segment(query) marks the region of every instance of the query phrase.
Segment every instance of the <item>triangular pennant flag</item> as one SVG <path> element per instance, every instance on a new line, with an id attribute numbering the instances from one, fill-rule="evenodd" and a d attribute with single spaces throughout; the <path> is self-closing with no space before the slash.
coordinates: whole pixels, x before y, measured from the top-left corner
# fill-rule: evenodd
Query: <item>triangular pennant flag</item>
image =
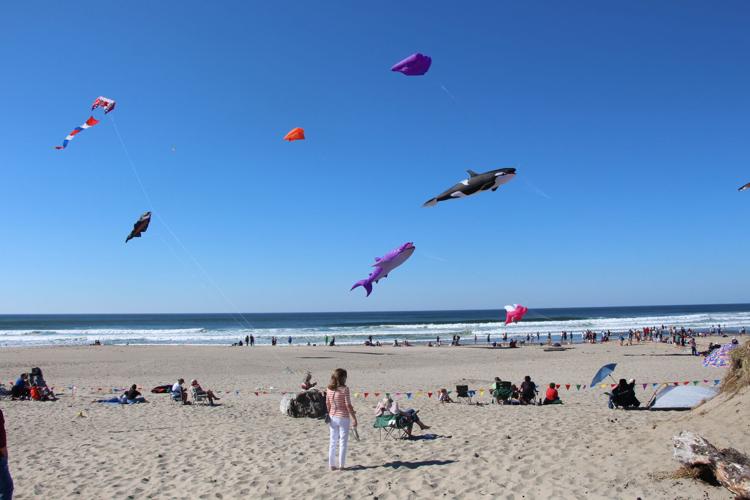
<path id="1" fill-rule="evenodd" d="M 587 386 L 585 383 L 582 387 L 583 390 L 584 388 L 584 391 L 587 387 Z"/>
<path id="2" fill-rule="evenodd" d="M 368 392 L 364 392 L 363 394 L 364 398 L 367 398 L 369 393 Z"/>
<path id="3" fill-rule="evenodd" d="M 720 383 L 720 379 L 715 379 L 714 381 L 714 385 L 718 385 Z"/>
<path id="4" fill-rule="evenodd" d="M 406 393 L 407 399 L 412 399 L 412 394 L 411 392 L 408 392 Z"/>
<path id="5" fill-rule="evenodd" d="M 374 396 L 377 397 L 379 397 L 381 393 L 379 392 L 374 392 Z"/>
<path id="6" fill-rule="evenodd" d="M 480 397 L 483 396 L 484 396 L 485 389 L 484 391 L 484 389 L 480 389 L 479 391 Z"/>
<path id="7" fill-rule="evenodd" d="M 358 398 L 359 397 L 359 393 L 355 392 L 354 394 L 354 398 Z"/>
<path id="8" fill-rule="evenodd" d="M 401 394 L 400 392 L 396 392 L 395 395 L 398 399 L 401 395 Z"/>
<path id="9" fill-rule="evenodd" d="M 390 398 L 390 393 L 385 393 L 385 396 L 388 398 Z"/>
<path id="10" fill-rule="evenodd" d="M 417 391 L 416 394 L 415 398 L 416 397 L 418 398 L 422 396 L 422 392 L 420 391 Z"/>
<path id="11" fill-rule="evenodd" d="M 579 390 L 580 390 L 581 386 L 581 384 L 576 384 L 576 389 Z"/>
<path id="12" fill-rule="evenodd" d="M 674 387 L 675 386 L 677 386 L 680 384 L 677 382 L 673 382 Z"/>
<path id="13" fill-rule="evenodd" d="M 652 383 L 652 387 L 656 387 L 660 384 L 657 383 Z"/>
<path id="14" fill-rule="evenodd" d="M 446 391 L 449 396 L 453 391 L 451 390 L 447 390 L 449 391 Z"/>
<path id="15" fill-rule="evenodd" d="M 709 380 L 704 379 L 703 382 L 707 384 L 709 383 Z"/>
<path id="16" fill-rule="evenodd" d="M 556 384 L 555 388 L 558 389 L 562 386 L 560 384 Z"/>
<path id="17" fill-rule="evenodd" d="M 648 384 L 644 383 L 645 384 L 642 384 L 644 390 L 646 389 Z"/>
<path id="18" fill-rule="evenodd" d="M 428 398 L 431 398 L 433 393 L 431 392 L 427 392 Z"/>
<path id="19" fill-rule="evenodd" d="M 571 386 L 571 384 L 565 384 L 566 390 L 569 390 Z"/>
<path id="20" fill-rule="evenodd" d="M 698 385 L 699 383 L 699 381 L 695 380 L 697 381 L 693 381 L 693 385 Z"/>
<path id="21" fill-rule="evenodd" d="M 617 384 L 612 384 L 610 385 L 613 390 L 616 386 L 617 388 Z M 605 388 L 606 388 L 606 384 L 602 384 L 602 387 Z"/>
<path id="22" fill-rule="evenodd" d="M 690 381 L 685 381 L 684 380 L 683 385 L 689 385 L 690 383 Z"/>
<path id="23" fill-rule="evenodd" d="M 254 393 L 257 397 L 259 394 L 258 392 L 254 392 Z"/>
<path id="24" fill-rule="evenodd" d="M 469 390 L 468 393 L 471 397 L 475 397 L 476 393 L 476 391 L 474 390 Z"/>

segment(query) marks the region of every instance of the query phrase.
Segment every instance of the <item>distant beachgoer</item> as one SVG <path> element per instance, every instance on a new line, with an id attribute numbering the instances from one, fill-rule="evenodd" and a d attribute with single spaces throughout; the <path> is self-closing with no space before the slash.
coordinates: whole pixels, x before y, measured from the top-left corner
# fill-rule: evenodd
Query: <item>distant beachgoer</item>
<path id="1" fill-rule="evenodd" d="M 11 389 L 11 396 L 13 400 L 20 398 L 21 400 L 30 399 L 30 385 L 28 381 L 28 374 L 24 373 L 19 376 L 19 377 L 15 382 Z"/>
<path id="2" fill-rule="evenodd" d="M 520 403 L 526 405 L 530 404 L 534 404 L 536 394 L 537 390 L 536 385 L 531 379 L 527 374 L 521 384 L 520 389 Z"/>
<path id="3" fill-rule="evenodd" d="M 137 398 L 141 396 L 141 394 L 137 389 L 137 388 L 136 384 L 133 384 L 130 388 L 130 389 L 126 391 L 124 395 L 127 400 L 136 401 L 137 401 Z"/>
<path id="4" fill-rule="evenodd" d="M 329 345 L 331 346 L 335 346 L 335 336 L 333 336 L 332 335 L 331 340 Z"/>
<path id="5" fill-rule="evenodd" d="M 404 419 L 404 429 L 408 437 L 411 436 L 411 430 L 414 423 L 415 423 L 419 426 L 421 430 L 426 430 L 431 428 L 419 419 L 417 411 L 413 409 L 408 409 L 404 410 L 400 409 L 398 403 L 394 401 L 388 396 L 387 396 L 378 403 L 375 411 L 376 417 L 387 413 Z"/>
<path id="6" fill-rule="evenodd" d="M 542 405 L 557 404 L 561 404 L 562 402 L 559 397 L 559 394 L 555 383 L 550 383 L 546 391 L 545 398 Z"/>
<path id="7" fill-rule="evenodd" d="M 250 345 L 250 339 L 249 335 L 246 335 L 245 340 L 245 345 L 248 346 Z"/>
<path id="8" fill-rule="evenodd" d="M 489 333 L 487 336 L 487 340 L 486 338 L 488 345 L 491 342 L 490 335 Z"/>
<path id="9" fill-rule="evenodd" d="M 329 338 L 327 334 L 325 337 L 325 345 L 328 346 L 329 344 Z"/>
<path id="10" fill-rule="evenodd" d="M 478 335 L 474 334 L 474 344 L 477 344 L 477 336 Z"/>
<path id="11" fill-rule="evenodd" d="M 250 335 L 250 345 L 253 346 L 254 346 L 255 342 L 255 339 L 253 335 Z"/>
<path id="12" fill-rule="evenodd" d="M 696 343 L 695 338 L 691 337 L 690 341 L 691 353 L 693 356 L 697 356 L 698 354 L 697 347 Z"/>
<path id="13" fill-rule="evenodd" d="M 220 398 L 215 395 L 212 390 L 204 390 L 200 385 L 196 379 L 191 380 L 191 387 L 196 395 L 200 396 L 205 395 L 208 400 L 210 405 L 213 406 L 214 404 L 214 400 L 220 400 Z"/>
<path id="14" fill-rule="evenodd" d="M 182 404 L 188 404 L 187 399 L 187 394 L 182 384 L 184 384 L 184 378 L 179 378 L 177 382 L 172 386 L 171 393 L 172 399 L 175 401 L 182 402 Z"/>
<path id="15" fill-rule="evenodd" d="M 442 403 L 453 403 L 453 401 L 450 397 L 446 388 L 441 388 L 438 393 L 438 400 Z"/>
<path id="16" fill-rule="evenodd" d="M 495 377 L 495 380 L 491 388 L 493 398 L 497 404 L 503 404 L 510 398 L 512 394 L 510 389 L 509 384 L 504 384 L 502 380 L 498 377 Z"/>
<path id="17" fill-rule="evenodd" d="M 237 345 L 239 346 L 243 346 L 243 341 L 240 339 Z"/>
<path id="18" fill-rule="evenodd" d="M 312 380 L 312 376 L 310 372 L 307 372 L 302 384 L 301 385 L 302 390 L 306 391 L 311 389 L 317 385 L 317 382 L 313 382 Z"/>
<path id="19" fill-rule="evenodd" d="M 336 368 L 332 374 L 326 393 L 326 406 L 328 411 L 330 435 L 329 444 L 329 467 L 331 471 L 344 470 L 350 424 L 356 428 L 357 424 L 356 413 L 351 402 L 349 389 L 346 385 L 347 377 L 347 371 L 341 368 Z M 338 443 L 338 463 L 336 459 L 336 447 Z"/>
<path id="20" fill-rule="evenodd" d="M 628 382 L 624 379 L 620 379 L 618 385 L 612 391 L 608 405 L 610 409 L 620 406 L 624 408 L 639 407 L 640 403 L 636 397 L 634 392 L 635 380 L 631 378 Z"/>
<path id="21" fill-rule="evenodd" d="M 12 500 L 14 485 L 9 471 L 8 462 L 7 440 L 4 422 L 4 416 L 2 410 L 0 410 L 0 499 Z"/>
<path id="22" fill-rule="evenodd" d="M 292 343 L 292 338 L 290 335 L 288 338 L 288 343 L 291 347 Z"/>

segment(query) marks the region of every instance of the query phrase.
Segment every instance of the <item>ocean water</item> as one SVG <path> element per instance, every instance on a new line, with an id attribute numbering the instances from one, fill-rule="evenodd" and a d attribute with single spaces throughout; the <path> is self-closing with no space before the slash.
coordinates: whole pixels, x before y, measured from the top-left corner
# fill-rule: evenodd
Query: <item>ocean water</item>
<path id="1" fill-rule="evenodd" d="M 380 312 L 239 314 L 132 314 L 0 315 L 0 346 L 25 346 L 85 344 L 98 340 L 106 344 L 231 344 L 252 333 L 259 345 L 270 344 L 272 335 L 279 338 L 279 345 L 286 345 L 290 335 L 294 344 L 321 344 L 326 336 L 335 337 L 337 344 L 361 344 L 369 336 L 382 342 L 392 343 L 394 339 L 426 342 L 440 336 L 442 341 L 449 340 L 455 334 L 461 335 L 463 342 L 473 343 L 474 334 L 485 343 L 488 333 L 495 342 L 505 333 L 511 338 L 525 339 L 528 333 L 535 337 L 538 331 L 545 342 L 548 331 L 556 341 L 562 331 L 573 332 L 577 342 L 584 330 L 620 332 L 648 326 L 682 326 L 703 331 L 720 324 L 726 332 L 735 332 L 742 327 L 750 328 L 750 304 L 705 305 L 530 309 L 523 322 L 504 326 L 505 310 L 491 310 Z"/>

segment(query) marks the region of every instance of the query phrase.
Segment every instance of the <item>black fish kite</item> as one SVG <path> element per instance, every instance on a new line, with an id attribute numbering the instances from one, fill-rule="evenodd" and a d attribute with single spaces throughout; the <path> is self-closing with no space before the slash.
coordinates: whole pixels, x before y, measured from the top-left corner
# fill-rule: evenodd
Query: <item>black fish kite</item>
<path id="1" fill-rule="evenodd" d="M 516 168 L 502 168 L 479 174 L 472 170 L 468 170 L 470 177 L 460 182 L 442 193 L 436 197 L 429 200 L 422 205 L 424 206 L 434 206 L 439 202 L 457 198 L 467 197 L 488 190 L 495 191 L 502 185 L 510 181 L 516 174 Z"/>
<path id="2" fill-rule="evenodd" d="M 140 238 L 142 233 L 147 231 L 151 218 L 151 212 L 147 211 L 142 215 L 134 225 L 132 230 L 128 236 L 125 241 L 127 243 L 130 239 L 135 238 Z"/>

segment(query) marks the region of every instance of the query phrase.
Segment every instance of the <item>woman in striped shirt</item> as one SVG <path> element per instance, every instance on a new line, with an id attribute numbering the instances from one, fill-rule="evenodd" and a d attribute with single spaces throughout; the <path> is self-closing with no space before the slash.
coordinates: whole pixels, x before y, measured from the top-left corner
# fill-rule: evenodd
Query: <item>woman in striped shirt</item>
<path id="1" fill-rule="evenodd" d="M 331 471 L 344 469 L 350 423 L 353 428 L 357 426 L 356 414 L 351 403 L 349 390 L 346 385 L 347 371 L 338 367 L 332 374 L 326 393 L 326 402 L 329 418 L 330 437 L 329 448 L 329 466 Z M 336 446 L 337 440 L 339 445 L 338 466 L 336 464 Z"/>

